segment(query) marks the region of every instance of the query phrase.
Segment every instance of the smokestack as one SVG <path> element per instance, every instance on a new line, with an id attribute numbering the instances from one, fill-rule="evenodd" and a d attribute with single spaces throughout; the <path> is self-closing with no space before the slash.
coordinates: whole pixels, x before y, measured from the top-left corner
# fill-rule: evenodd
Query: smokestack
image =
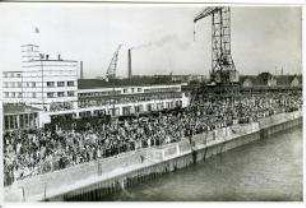
<path id="1" fill-rule="evenodd" d="M 80 79 L 84 79 L 83 68 L 83 61 L 80 61 Z"/>
<path id="2" fill-rule="evenodd" d="M 132 75 L 132 67 L 131 52 L 131 48 L 129 48 L 128 51 L 128 78 L 131 79 Z"/>

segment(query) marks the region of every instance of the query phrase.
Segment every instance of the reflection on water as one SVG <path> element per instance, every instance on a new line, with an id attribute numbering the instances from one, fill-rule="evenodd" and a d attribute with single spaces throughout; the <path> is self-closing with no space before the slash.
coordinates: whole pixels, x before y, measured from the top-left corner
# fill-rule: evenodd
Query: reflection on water
<path id="1" fill-rule="evenodd" d="M 302 128 L 300 127 L 274 135 L 270 137 L 230 151 L 209 159 L 205 162 L 191 167 L 167 174 L 158 179 L 140 184 L 136 187 L 115 194 L 110 198 L 103 200 L 128 201 L 209 201 L 237 200 L 241 201 L 250 200 L 271 200 L 283 201 L 302 200 L 302 175 L 303 171 L 302 164 Z"/>

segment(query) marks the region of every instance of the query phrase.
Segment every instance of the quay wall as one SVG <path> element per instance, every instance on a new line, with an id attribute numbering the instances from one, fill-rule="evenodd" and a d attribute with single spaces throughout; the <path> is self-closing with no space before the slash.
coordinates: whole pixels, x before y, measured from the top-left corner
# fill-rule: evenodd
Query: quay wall
<path id="1" fill-rule="evenodd" d="M 52 172 L 18 181 L 5 188 L 5 201 L 22 201 L 63 200 L 67 201 L 72 200 L 76 201 L 83 200 L 93 201 L 108 196 L 108 195 L 135 185 L 142 182 L 159 177 L 159 176 L 191 165 L 198 162 L 204 161 L 208 158 L 234 148 L 268 136 L 281 131 L 300 125 L 302 122 L 302 111 L 280 114 L 262 119 L 260 121 L 242 125 L 236 125 L 193 136 L 192 138 L 184 138 L 181 142 L 169 144 L 160 147 L 148 148 L 125 153 L 109 158 L 104 158 L 100 160 L 82 164 L 62 170 Z"/>

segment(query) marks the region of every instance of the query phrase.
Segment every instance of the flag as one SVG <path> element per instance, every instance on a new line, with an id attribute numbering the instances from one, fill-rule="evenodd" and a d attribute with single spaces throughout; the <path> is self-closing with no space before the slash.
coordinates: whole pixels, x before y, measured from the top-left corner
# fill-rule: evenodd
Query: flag
<path id="1" fill-rule="evenodd" d="M 39 33 L 40 32 L 38 28 L 36 26 L 34 32 L 35 33 Z"/>

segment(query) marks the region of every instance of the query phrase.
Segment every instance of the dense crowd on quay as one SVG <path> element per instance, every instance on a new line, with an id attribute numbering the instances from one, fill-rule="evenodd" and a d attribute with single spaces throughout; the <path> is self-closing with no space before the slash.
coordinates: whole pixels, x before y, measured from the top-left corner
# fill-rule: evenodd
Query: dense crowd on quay
<path id="1" fill-rule="evenodd" d="M 15 180 L 73 166 L 78 164 L 116 155 L 120 153 L 179 141 L 184 137 L 209 131 L 211 130 L 230 126 L 236 123 L 243 123 L 256 122 L 258 119 L 280 113 L 296 111 L 302 108 L 302 97 L 300 93 L 265 93 L 254 95 L 244 95 L 240 97 L 222 98 L 207 98 L 199 96 L 193 100 L 190 106 L 186 108 L 169 111 L 157 112 L 145 115 L 127 117 L 123 119 L 112 120 L 107 116 L 76 120 L 59 118 L 50 125 L 42 129 L 7 132 L 4 135 L 4 161 L 5 185 L 9 185 Z"/>

